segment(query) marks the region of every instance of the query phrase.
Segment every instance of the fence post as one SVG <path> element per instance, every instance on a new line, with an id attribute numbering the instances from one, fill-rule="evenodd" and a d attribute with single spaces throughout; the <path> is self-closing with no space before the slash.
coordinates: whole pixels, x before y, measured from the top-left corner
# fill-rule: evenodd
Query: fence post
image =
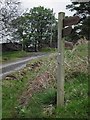
<path id="1" fill-rule="evenodd" d="M 58 64 L 57 69 L 57 107 L 65 105 L 64 104 L 64 39 L 62 39 L 62 32 L 63 24 L 63 20 L 65 16 L 65 13 L 61 12 L 59 13 L 58 14 L 58 54 L 57 58 L 58 56 L 57 60 Z"/>

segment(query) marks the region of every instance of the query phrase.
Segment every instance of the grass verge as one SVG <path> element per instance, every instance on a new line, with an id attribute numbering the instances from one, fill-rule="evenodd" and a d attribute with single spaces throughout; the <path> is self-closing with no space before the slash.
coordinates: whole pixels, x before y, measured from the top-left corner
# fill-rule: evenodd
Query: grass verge
<path id="1" fill-rule="evenodd" d="M 30 55 L 31 53 L 23 51 L 12 51 L 14 52 L 9 51 L 7 52 L 3 52 L 2 55 L 2 62 L 6 62 L 15 60 L 26 56 Z"/>
<path id="2" fill-rule="evenodd" d="M 13 61 L 24 57 L 28 57 L 32 56 L 39 55 L 47 53 L 53 52 L 57 51 L 53 48 L 47 48 L 43 49 L 39 52 L 33 52 L 19 51 L 13 51 L 3 52 L 0 56 L 0 61 L 4 62 L 2 63 Z M 2 54 L 2 59 L 1 57 Z"/>

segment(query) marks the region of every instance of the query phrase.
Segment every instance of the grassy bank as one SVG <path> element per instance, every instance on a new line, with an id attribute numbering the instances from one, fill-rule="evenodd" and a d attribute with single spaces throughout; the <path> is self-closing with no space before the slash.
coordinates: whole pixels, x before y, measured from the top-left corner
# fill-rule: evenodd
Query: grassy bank
<path id="1" fill-rule="evenodd" d="M 47 57 L 45 57 L 33 60 L 29 63 L 28 63 L 26 67 L 18 72 L 12 73 L 13 74 L 7 76 L 3 81 L 3 90 L 3 118 L 88 118 L 88 81 L 89 77 L 87 69 L 88 63 L 87 64 L 88 57 L 87 59 L 88 53 L 88 49 L 87 44 L 83 44 L 85 45 L 78 45 L 74 51 L 70 51 L 66 50 L 65 53 L 65 96 L 64 107 L 60 108 L 56 108 L 56 85 L 57 61 L 57 57 L 56 53 L 53 53 Z"/>

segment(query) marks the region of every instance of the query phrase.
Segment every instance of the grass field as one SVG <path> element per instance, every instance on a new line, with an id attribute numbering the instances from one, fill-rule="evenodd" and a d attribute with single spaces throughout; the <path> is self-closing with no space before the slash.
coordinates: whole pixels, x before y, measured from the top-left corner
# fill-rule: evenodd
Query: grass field
<path id="1" fill-rule="evenodd" d="M 3 63 L 13 61 L 24 57 L 31 56 L 35 53 L 31 52 L 21 51 L 10 51 L 8 52 L 3 52 L 2 55 L 2 61 Z"/>
<path id="2" fill-rule="evenodd" d="M 54 52 L 57 50 L 54 48 L 45 48 L 40 51 L 38 52 L 33 52 L 19 51 L 9 51 L 1 53 L 0 51 L 0 62 L 4 63 L 7 62 L 14 61 L 24 57 L 29 57 L 35 55 L 39 55 L 43 53 L 47 53 Z M 2 56 L 1 57 L 1 55 L 2 55 Z"/>
<path id="3" fill-rule="evenodd" d="M 87 44 L 82 44 L 84 45 L 78 45 L 74 51 L 73 52 L 69 50 L 65 50 L 65 94 L 64 107 L 58 108 L 56 106 L 56 83 L 57 63 L 57 55 L 55 52 L 50 55 L 47 57 L 45 57 L 33 60 L 29 63 L 28 63 L 26 67 L 18 72 L 13 73 L 6 77 L 2 82 L 2 96 L 3 94 L 2 112 L 3 118 L 88 118 L 88 112 L 89 114 L 88 105 L 88 81 L 90 76 L 89 76 L 87 68 L 88 66 L 88 49 Z"/>

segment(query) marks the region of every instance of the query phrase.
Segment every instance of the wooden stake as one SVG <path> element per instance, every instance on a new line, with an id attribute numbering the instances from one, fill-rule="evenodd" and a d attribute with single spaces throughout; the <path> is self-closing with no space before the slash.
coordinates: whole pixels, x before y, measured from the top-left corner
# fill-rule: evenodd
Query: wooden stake
<path id="1" fill-rule="evenodd" d="M 57 107 L 65 105 L 64 104 L 64 39 L 62 39 L 62 35 L 63 21 L 65 14 L 66 13 L 60 12 L 58 15 L 58 58 L 57 63 L 58 61 L 57 75 Z"/>

